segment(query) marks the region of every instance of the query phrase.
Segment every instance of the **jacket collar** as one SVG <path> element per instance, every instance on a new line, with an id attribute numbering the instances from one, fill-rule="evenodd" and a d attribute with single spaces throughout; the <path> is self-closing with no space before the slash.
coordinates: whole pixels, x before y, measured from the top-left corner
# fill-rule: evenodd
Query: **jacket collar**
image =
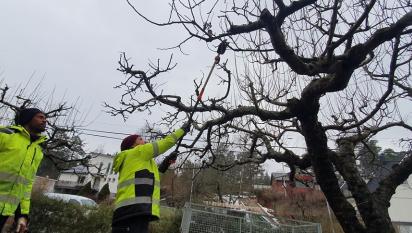
<path id="1" fill-rule="evenodd" d="M 30 134 L 23 126 L 19 125 L 15 125 L 8 127 L 12 129 L 13 129 L 19 132 L 20 133 L 24 134 L 26 136 L 30 139 Z M 35 142 L 39 144 L 42 143 L 47 140 L 47 137 L 43 135 L 39 134 L 38 135 L 39 137 Z"/>

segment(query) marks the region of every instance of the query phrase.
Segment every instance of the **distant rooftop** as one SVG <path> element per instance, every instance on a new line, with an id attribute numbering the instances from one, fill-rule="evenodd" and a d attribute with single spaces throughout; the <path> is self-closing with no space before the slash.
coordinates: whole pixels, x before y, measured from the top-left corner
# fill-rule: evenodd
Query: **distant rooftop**
<path id="1" fill-rule="evenodd" d="M 81 174 L 85 174 L 89 173 L 87 167 L 86 167 L 82 165 L 78 165 L 80 166 L 73 167 L 73 168 L 62 171 L 62 173 L 70 173 Z"/>
<path id="2" fill-rule="evenodd" d="M 400 163 L 402 159 L 400 156 L 398 160 L 393 160 L 382 161 L 382 166 L 377 167 L 377 168 L 374 174 L 374 177 L 368 181 L 367 185 L 369 190 L 372 192 L 373 192 L 378 188 L 379 184 L 379 182 L 389 175 L 391 172 L 394 166 Z"/>
<path id="3" fill-rule="evenodd" d="M 90 155 L 92 158 L 95 157 L 99 156 L 112 158 L 115 156 L 111 154 L 107 154 L 95 152 L 91 152 L 87 154 Z"/>

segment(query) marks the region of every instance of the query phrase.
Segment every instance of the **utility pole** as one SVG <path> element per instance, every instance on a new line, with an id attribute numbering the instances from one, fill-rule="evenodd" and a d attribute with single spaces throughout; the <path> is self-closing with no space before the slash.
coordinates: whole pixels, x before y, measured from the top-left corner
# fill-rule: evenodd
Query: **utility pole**
<path id="1" fill-rule="evenodd" d="M 192 203 L 192 195 L 193 191 L 194 177 L 194 167 L 192 170 L 191 188 L 190 191 L 190 197 L 189 202 Z"/>
<path id="2" fill-rule="evenodd" d="M 243 166 L 241 166 L 240 175 L 240 181 L 239 190 L 238 201 L 240 199 L 242 192 L 242 185 L 243 175 L 242 170 L 243 172 Z"/>

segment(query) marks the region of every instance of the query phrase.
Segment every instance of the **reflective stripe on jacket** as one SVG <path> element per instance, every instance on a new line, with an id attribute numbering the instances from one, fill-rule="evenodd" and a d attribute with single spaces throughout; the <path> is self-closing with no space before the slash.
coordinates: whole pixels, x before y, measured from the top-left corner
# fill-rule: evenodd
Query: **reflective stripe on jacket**
<path id="1" fill-rule="evenodd" d="M 113 217 L 113 222 L 129 218 L 135 216 L 147 216 L 150 220 L 158 219 L 160 214 L 160 182 L 158 169 L 156 163 L 153 158 L 165 152 L 176 144 L 177 140 L 184 135 L 183 129 L 178 129 L 170 135 L 160 140 L 150 143 L 143 144 L 121 152 L 115 156 L 113 166 L 115 172 L 119 174 L 119 180 L 115 204 L 115 209 Z"/>
<path id="2" fill-rule="evenodd" d="M 5 216 L 12 216 L 20 203 L 21 214 L 27 215 L 29 213 L 30 205 L 30 198 L 33 181 L 39 165 L 43 157 L 42 149 L 39 145 L 47 139 L 43 136 L 39 137 L 36 141 L 31 142 L 29 133 L 21 126 L 12 126 L 8 127 L 0 127 L 0 215 Z"/>

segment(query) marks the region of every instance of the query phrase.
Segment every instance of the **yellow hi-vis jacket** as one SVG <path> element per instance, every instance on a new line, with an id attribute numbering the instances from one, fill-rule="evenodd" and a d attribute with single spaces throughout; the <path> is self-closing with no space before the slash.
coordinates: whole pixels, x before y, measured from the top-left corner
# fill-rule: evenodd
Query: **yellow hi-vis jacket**
<path id="1" fill-rule="evenodd" d="M 160 213 L 160 207 L 159 203 L 160 197 L 160 182 L 158 168 L 153 158 L 165 152 L 173 146 L 184 134 L 184 129 L 179 129 L 162 139 L 149 143 L 137 146 L 128 150 L 124 150 L 115 156 L 113 164 L 114 171 L 119 174 L 115 206 L 115 210 L 113 216 L 113 222 L 115 222 L 137 216 L 144 216 L 151 220 L 158 220 Z"/>
<path id="2" fill-rule="evenodd" d="M 5 216 L 9 216 L 13 215 L 19 205 L 21 214 L 28 215 L 30 207 L 30 198 L 33 181 L 39 165 L 43 157 L 43 153 L 40 144 L 45 141 L 45 137 L 41 136 L 32 142 L 28 132 L 23 126 L 12 126 L 8 127 L 0 127 L 0 215 Z"/>

